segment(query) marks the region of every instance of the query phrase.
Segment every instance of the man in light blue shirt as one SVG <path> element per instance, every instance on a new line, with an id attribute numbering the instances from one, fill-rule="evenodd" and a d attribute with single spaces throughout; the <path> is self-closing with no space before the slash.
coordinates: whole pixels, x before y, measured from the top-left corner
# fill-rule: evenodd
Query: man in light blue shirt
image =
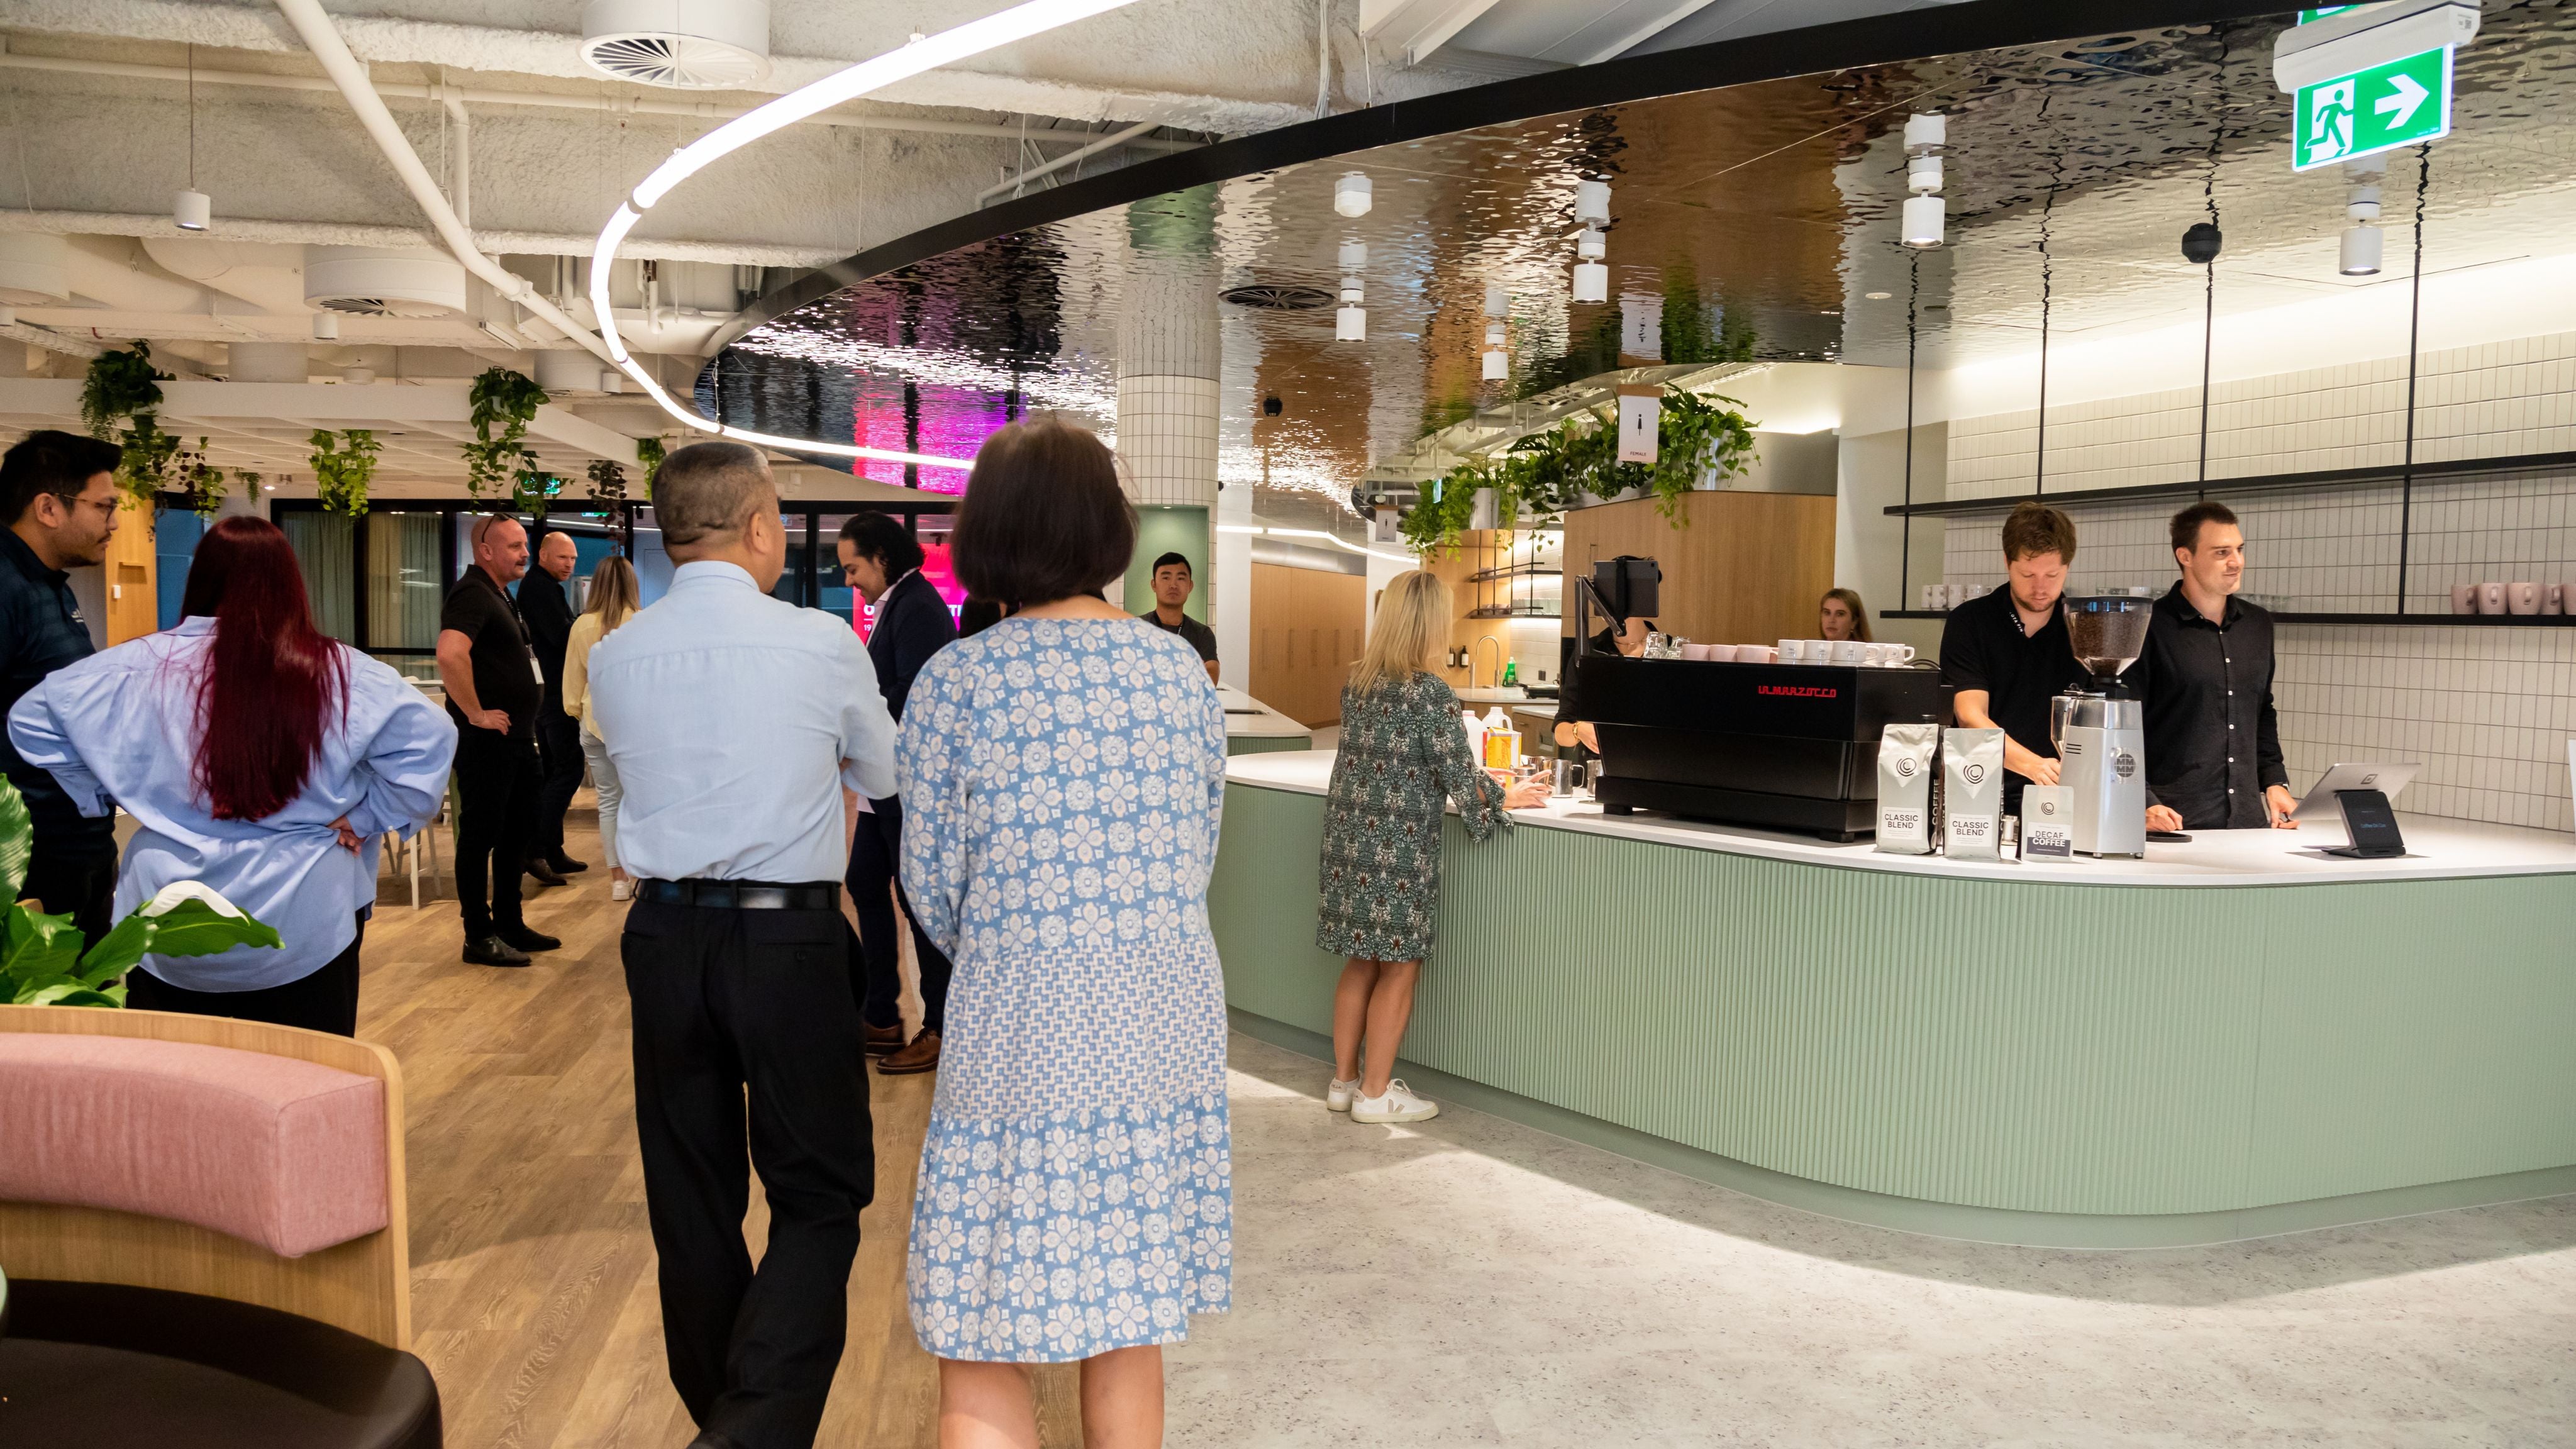
<path id="1" fill-rule="evenodd" d="M 874 1169 L 858 1010 L 847 971 L 838 889 L 845 851 L 842 786 L 873 798 L 895 794 L 894 729 L 864 646 L 843 620 L 768 597 L 785 566 L 786 538 L 768 465 L 757 451 L 733 442 L 699 442 L 670 453 L 651 486 L 655 518 L 677 570 L 669 593 L 604 639 L 587 659 L 593 712 L 623 785 L 618 854 L 637 884 L 621 945 L 632 1007 L 637 1116 L 671 1379 L 701 1430 L 699 1449 L 765 1449 L 812 1444 L 845 1337 L 845 1292 Z M 767 1247 L 755 1275 L 745 1246 L 746 1150 L 759 1169 L 772 1215 Z"/>

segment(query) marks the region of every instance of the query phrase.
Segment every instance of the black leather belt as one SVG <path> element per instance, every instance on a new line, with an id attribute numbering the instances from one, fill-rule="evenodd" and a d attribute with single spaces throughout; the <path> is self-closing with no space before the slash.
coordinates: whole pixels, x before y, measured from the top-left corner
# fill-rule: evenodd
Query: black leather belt
<path id="1" fill-rule="evenodd" d="M 833 882 L 794 884 L 700 879 L 668 880 L 647 879 L 636 882 L 635 899 L 652 903 L 719 909 L 794 910 L 837 910 L 839 885 Z"/>

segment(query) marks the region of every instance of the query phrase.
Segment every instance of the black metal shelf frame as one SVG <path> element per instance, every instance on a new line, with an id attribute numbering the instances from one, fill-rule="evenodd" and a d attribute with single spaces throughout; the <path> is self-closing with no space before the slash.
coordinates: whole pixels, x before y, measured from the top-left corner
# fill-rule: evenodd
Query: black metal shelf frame
<path id="1" fill-rule="evenodd" d="M 2383 625 L 2453 627 L 2558 628 L 2576 627 L 2576 615 L 2484 615 L 2363 613 L 2276 611 L 2272 616 L 2276 623 L 2322 625 Z M 1947 619 L 1948 611 L 1893 610 L 1881 612 L 1881 618 L 1931 620 Z"/>
<path id="2" fill-rule="evenodd" d="M 2414 482 L 2460 481 L 2473 478 L 2553 471 L 2576 471 L 2576 452 L 2549 453 L 2414 464 L 2411 469 L 2400 465 L 2215 479 L 2038 494 L 1887 505 L 1883 511 L 1890 516 L 1953 516 L 2006 512 L 2020 503 L 2034 499 L 2062 508 L 2166 497 L 2321 490 L 2404 485 L 2410 476 Z"/>

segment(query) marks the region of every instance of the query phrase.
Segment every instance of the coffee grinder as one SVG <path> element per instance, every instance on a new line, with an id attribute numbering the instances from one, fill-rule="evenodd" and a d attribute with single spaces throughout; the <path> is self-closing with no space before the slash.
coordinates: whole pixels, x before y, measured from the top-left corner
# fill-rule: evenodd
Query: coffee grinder
<path id="1" fill-rule="evenodd" d="M 2139 857 L 2144 854 L 2146 797 L 2142 704 L 2124 693 L 2118 676 L 2143 653 L 2153 601 L 2133 596 L 2068 597 L 2063 605 L 2074 655 L 2092 677 L 2093 690 L 2073 690 L 2052 700 L 2051 736 L 2062 762 L 2062 783 L 2069 787 L 2072 801 L 2071 842 L 2074 852 L 2090 855 Z"/>

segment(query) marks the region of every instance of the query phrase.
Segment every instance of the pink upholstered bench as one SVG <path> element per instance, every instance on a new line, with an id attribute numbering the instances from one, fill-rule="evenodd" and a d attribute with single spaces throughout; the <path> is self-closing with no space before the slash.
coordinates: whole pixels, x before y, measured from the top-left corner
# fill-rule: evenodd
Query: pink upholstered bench
<path id="1" fill-rule="evenodd" d="M 279 1257 L 300 1257 L 385 1229 L 390 1219 L 386 1082 L 307 1061 L 227 1047 L 129 1037 L 0 1031 L 0 1200 L 112 1209 L 194 1224 L 262 1246 Z"/>

